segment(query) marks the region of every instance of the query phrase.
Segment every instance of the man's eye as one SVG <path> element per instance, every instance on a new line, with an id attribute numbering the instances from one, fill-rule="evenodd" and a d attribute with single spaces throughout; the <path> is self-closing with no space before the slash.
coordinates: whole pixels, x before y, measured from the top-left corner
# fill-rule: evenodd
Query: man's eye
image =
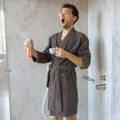
<path id="1" fill-rule="evenodd" d="M 67 16 L 71 14 L 67 12 L 63 13 L 62 14 L 60 11 L 59 16 L 65 15 L 63 16 Z"/>
<path id="2" fill-rule="evenodd" d="M 69 13 L 64 13 L 65 15 L 69 15 Z"/>

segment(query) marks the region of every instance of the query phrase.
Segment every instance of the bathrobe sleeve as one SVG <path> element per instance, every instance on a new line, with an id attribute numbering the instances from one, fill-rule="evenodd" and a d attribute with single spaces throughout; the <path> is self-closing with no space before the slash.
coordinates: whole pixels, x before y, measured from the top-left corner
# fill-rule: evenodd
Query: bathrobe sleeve
<path id="1" fill-rule="evenodd" d="M 51 44 L 50 37 L 47 45 L 45 49 L 41 52 L 37 50 L 36 50 L 38 54 L 38 59 L 33 56 L 32 57 L 33 62 L 42 63 L 47 63 L 51 61 L 51 54 L 49 53 L 49 49 L 51 46 Z"/>
<path id="2" fill-rule="evenodd" d="M 80 43 L 79 47 L 77 51 L 77 56 L 82 58 L 83 62 L 83 67 L 79 67 L 82 69 L 87 69 L 89 66 L 91 62 L 91 54 L 89 48 L 89 42 L 88 38 L 84 33 L 81 37 Z"/>

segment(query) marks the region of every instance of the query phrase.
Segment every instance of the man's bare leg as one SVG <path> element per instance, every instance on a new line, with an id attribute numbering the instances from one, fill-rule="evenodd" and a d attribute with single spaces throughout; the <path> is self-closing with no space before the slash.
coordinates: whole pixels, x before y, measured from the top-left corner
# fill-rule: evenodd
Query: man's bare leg
<path id="1" fill-rule="evenodd" d="M 77 120 L 76 115 L 74 115 L 66 117 L 66 120 Z"/>
<path id="2" fill-rule="evenodd" d="M 51 120 L 63 120 L 63 118 L 57 117 L 53 117 L 53 119 Z"/>

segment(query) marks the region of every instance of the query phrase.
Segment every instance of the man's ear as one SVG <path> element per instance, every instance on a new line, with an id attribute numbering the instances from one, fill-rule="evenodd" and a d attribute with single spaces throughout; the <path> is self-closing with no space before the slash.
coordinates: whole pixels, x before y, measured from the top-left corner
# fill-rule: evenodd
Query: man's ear
<path id="1" fill-rule="evenodd" d="M 75 22 L 77 20 L 77 16 L 74 16 L 73 18 L 73 22 Z"/>

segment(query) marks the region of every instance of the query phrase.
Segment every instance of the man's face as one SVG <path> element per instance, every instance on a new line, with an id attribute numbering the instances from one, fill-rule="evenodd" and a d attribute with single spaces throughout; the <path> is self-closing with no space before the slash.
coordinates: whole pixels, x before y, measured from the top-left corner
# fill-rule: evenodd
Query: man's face
<path id="1" fill-rule="evenodd" d="M 70 8 L 62 8 L 60 12 L 60 16 L 59 14 L 60 18 L 60 23 L 63 28 L 67 28 L 71 27 L 74 23 L 75 20 L 76 22 L 77 17 L 75 16 L 73 16 L 72 11 Z"/>

